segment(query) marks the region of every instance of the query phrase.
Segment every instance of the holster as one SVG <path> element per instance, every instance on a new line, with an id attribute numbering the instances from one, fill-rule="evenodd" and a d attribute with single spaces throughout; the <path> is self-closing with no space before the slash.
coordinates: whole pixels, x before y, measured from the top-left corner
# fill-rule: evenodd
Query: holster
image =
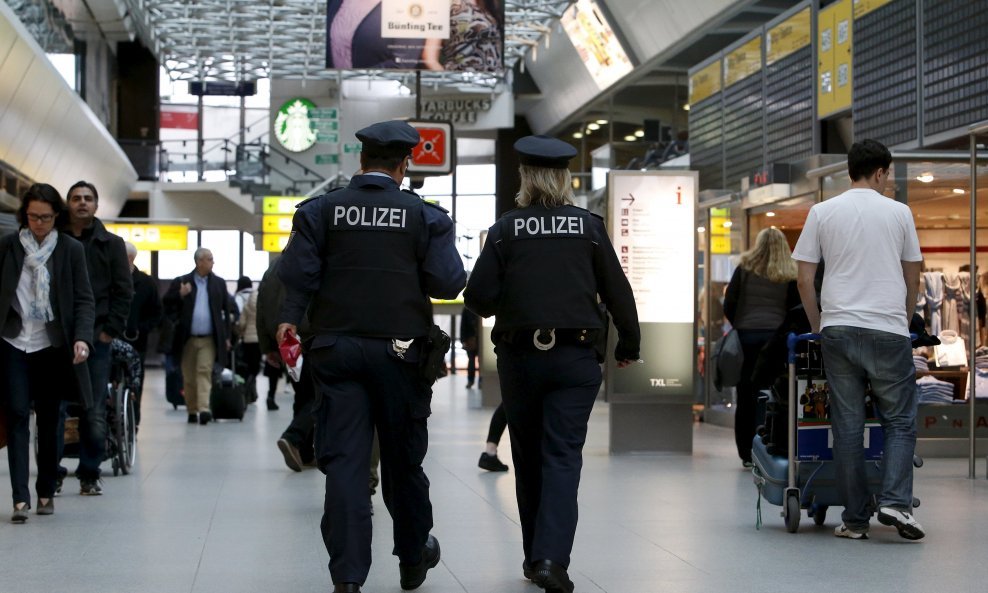
<path id="1" fill-rule="evenodd" d="M 445 366 L 445 357 L 451 346 L 451 338 L 438 326 L 433 324 L 424 340 L 422 348 L 420 368 L 423 381 L 427 386 L 431 386 L 442 373 Z"/>

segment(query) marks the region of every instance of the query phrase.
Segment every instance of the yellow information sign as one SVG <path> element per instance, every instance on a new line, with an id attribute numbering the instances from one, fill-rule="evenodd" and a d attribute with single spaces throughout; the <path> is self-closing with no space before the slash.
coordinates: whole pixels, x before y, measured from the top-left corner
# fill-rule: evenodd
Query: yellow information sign
<path id="1" fill-rule="evenodd" d="M 188 225 L 165 225 L 142 223 L 129 223 L 125 224 L 111 223 L 105 223 L 106 230 L 119 236 L 124 240 L 135 245 L 139 251 L 183 251 L 187 249 L 188 241 Z"/>
<path id="2" fill-rule="evenodd" d="M 810 8 L 806 8 L 779 24 L 769 29 L 766 39 L 766 65 L 770 65 L 800 49 L 807 46 L 811 43 L 811 13 Z"/>
<path id="3" fill-rule="evenodd" d="M 852 97 L 852 75 L 851 64 L 852 42 L 852 7 L 851 0 L 841 0 L 818 12 L 818 67 L 819 77 L 817 85 L 818 116 L 822 118 L 851 109 Z"/>
<path id="4" fill-rule="evenodd" d="M 689 100 L 690 104 L 695 104 L 717 93 L 721 90 L 721 60 L 717 60 L 698 71 L 690 77 L 689 84 Z"/>
<path id="5" fill-rule="evenodd" d="M 729 235 L 731 228 L 730 219 L 725 217 L 710 217 L 710 227 L 709 231 L 711 235 Z"/>
<path id="6" fill-rule="evenodd" d="M 724 58 L 724 86 L 727 87 L 748 77 L 761 69 L 762 61 L 761 49 L 762 43 L 761 35 L 748 41 L 738 48 L 728 53 Z"/>
<path id="7" fill-rule="evenodd" d="M 278 253 L 282 252 L 287 244 L 290 236 L 289 234 L 268 234 L 266 233 L 262 235 L 262 245 L 263 251 Z"/>
<path id="8" fill-rule="evenodd" d="M 262 217 L 262 230 L 264 234 L 287 234 L 291 232 L 292 226 L 293 216 L 284 214 L 264 214 Z"/>
<path id="9" fill-rule="evenodd" d="M 294 214 L 296 205 L 309 198 L 296 196 L 265 196 L 262 200 L 262 214 Z"/>
<path id="10" fill-rule="evenodd" d="M 711 254 L 731 254 L 731 240 L 729 236 L 710 236 Z"/>
<path id="11" fill-rule="evenodd" d="M 889 3 L 892 0 L 853 0 L 853 15 L 854 19 L 858 19 L 867 14 Z"/>

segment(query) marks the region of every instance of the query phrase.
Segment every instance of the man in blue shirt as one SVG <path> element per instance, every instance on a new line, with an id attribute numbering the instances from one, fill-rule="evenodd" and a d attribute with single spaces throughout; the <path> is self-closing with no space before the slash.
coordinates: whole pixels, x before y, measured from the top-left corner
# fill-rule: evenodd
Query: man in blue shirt
<path id="1" fill-rule="evenodd" d="M 175 335 L 171 354 L 180 358 L 184 382 L 184 390 L 189 423 L 206 424 L 212 420 L 209 401 L 214 364 L 218 362 L 225 364 L 230 346 L 229 335 L 229 324 L 235 305 L 227 291 L 225 280 L 212 273 L 214 261 L 211 251 L 205 248 L 198 248 L 194 255 L 196 270 L 173 280 L 163 299 L 165 313 L 176 322 Z"/>

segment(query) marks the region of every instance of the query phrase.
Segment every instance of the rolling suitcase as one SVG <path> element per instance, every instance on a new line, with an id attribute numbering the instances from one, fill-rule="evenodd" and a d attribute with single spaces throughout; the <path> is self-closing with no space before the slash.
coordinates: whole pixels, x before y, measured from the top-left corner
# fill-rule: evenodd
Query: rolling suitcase
<path id="1" fill-rule="evenodd" d="M 242 421 L 247 405 L 247 394 L 246 385 L 243 378 L 230 369 L 225 369 L 215 376 L 210 394 L 210 407 L 213 419 L 234 419 Z M 236 368 L 235 355 L 231 367 Z"/>
<path id="2" fill-rule="evenodd" d="M 180 405 L 185 406 L 186 404 L 183 393 L 183 377 L 180 364 L 176 357 L 170 354 L 166 354 L 164 358 L 166 389 L 166 399 L 176 410 Z"/>

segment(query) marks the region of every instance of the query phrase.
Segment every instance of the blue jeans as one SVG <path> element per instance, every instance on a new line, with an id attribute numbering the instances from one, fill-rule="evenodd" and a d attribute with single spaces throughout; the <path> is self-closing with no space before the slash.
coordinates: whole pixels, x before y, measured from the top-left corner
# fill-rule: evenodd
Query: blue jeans
<path id="1" fill-rule="evenodd" d="M 822 346 L 827 379 L 831 394 L 831 410 L 838 493 L 845 507 L 842 517 L 845 524 L 852 529 L 867 528 L 871 513 L 868 507 L 870 495 L 867 483 L 863 441 L 865 418 L 864 392 L 870 381 L 873 399 L 884 431 L 884 442 L 882 491 L 878 497 L 878 504 L 909 512 L 912 506 L 913 462 L 916 440 L 917 395 L 910 337 L 880 331 L 846 326 L 833 326 L 822 329 Z"/>
<path id="2" fill-rule="evenodd" d="M 100 465 L 105 458 L 107 427 L 106 419 L 107 399 L 107 384 L 109 380 L 111 361 L 110 344 L 95 339 L 88 362 L 92 388 L 93 400 L 92 407 L 81 412 L 79 421 L 80 435 L 80 455 L 78 468 L 76 474 L 80 480 L 94 480 L 100 478 Z"/>

